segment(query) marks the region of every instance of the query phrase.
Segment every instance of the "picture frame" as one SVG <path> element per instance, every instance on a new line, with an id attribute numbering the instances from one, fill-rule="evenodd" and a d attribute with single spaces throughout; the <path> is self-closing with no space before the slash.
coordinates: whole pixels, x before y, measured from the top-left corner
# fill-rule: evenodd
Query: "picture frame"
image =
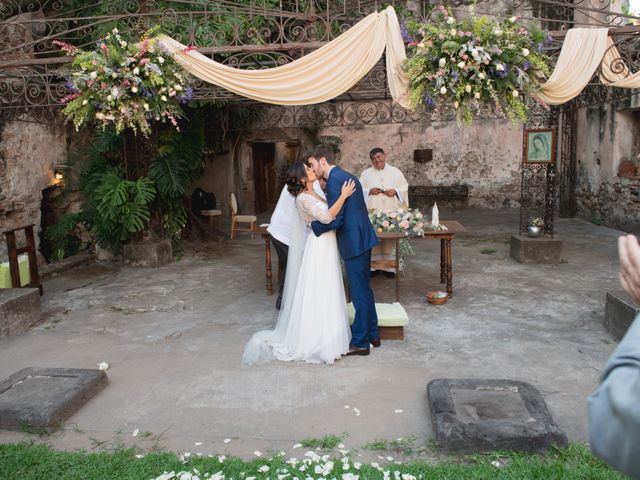
<path id="1" fill-rule="evenodd" d="M 530 129 L 524 131 L 523 150 L 523 163 L 548 164 L 554 164 L 556 159 L 556 128 L 549 129 Z"/>

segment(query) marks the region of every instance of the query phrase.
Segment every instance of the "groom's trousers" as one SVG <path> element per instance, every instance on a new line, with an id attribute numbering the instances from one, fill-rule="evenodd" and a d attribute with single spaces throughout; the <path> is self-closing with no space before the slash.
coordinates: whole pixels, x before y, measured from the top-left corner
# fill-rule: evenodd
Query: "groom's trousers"
<path id="1" fill-rule="evenodd" d="M 286 272 L 288 253 L 288 246 L 271 235 L 271 241 L 275 249 L 278 260 L 278 274 L 279 288 L 278 297 L 276 303 L 276 307 L 279 311 L 281 305 L 283 293 Z"/>
<path id="2" fill-rule="evenodd" d="M 361 348 L 370 348 L 370 340 L 380 338 L 380 336 L 373 292 L 370 286 L 371 249 L 358 256 L 344 261 L 348 282 L 352 300 L 355 310 L 355 318 L 352 327 L 352 337 L 351 346 Z"/>

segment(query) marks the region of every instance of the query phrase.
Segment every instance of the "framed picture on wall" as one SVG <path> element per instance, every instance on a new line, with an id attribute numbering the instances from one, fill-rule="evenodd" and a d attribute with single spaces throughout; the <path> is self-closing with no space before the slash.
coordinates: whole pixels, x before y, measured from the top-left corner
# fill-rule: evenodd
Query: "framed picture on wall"
<path id="1" fill-rule="evenodd" d="M 524 163 L 547 163 L 551 164 L 555 163 L 556 129 L 535 129 L 533 130 L 525 130 L 524 137 Z"/>

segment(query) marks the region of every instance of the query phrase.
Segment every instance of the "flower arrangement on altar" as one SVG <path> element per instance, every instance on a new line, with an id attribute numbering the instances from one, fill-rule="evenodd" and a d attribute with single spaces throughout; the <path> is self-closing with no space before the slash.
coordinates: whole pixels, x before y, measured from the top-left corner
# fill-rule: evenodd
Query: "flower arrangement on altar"
<path id="1" fill-rule="evenodd" d="M 181 104 L 187 103 L 192 97 L 193 91 L 188 85 L 188 77 L 179 64 L 150 37 L 154 33 L 153 29 L 146 33 L 139 43 L 130 43 L 123 38 L 115 27 L 106 37 L 98 41 L 95 50 L 85 51 L 71 45 L 57 41 L 53 42 L 74 57 L 67 86 L 72 93 L 62 100 L 67 104 L 63 112 L 74 124 L 76 129 L 93 122 L 103 128 L 113 125 L 118 133 L 128 128 L 147 136 L 151 131 L 152 121 L 170 122 L 178 130 L 177 120 L 182 114 Z"/>
<path id="2" fill-rule="evenodd" d="M 397 209 L 380 211 L 369 210 L 369 218 L 373 226 L 377 233 L 388 232 L 392 232 L 403 233 L 407 236 L 422 236 L 426 225 L 424 215 L 417 209 L 412 209 L 401 208 Z"/>
<path id="3" fill-rule="evenodd" d="M 469 17 L 458 21 L 449 9 L 440 4 L 427 23 L 411 21 L 403 25 L 402 32 L 412 52 L 404 67 L 410 82 L 410 101 L 413 108 L 421 104 L 430 112 L 438 113 L 445 108 L 454 108 L 458 121 L 470 126 L 474 115 L 483 104 L 493 106 L 496 113 L 502 117 L 525 122 L 528 110 L 523 94 L 534 96 L 539 87 L 539 81 L 550 73 L 548 56 L 544 52 L 544 47 L 550 44 L 551 38 L 547 33 L 530 22 L 525 26 L 514 17 L 500 21 L 483 16 L 476 16 L 471 5 Z"/>

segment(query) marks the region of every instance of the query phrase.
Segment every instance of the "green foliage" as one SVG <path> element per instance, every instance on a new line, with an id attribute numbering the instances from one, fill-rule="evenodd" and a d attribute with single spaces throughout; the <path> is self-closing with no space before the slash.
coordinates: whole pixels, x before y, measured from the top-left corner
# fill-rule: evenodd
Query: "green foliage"
<path id="1" fill-rule="evenodd" d="M 124 180 L 121 170 L 113 169 L 102 177 L 100 184 L 97 188 L 94 196 L 96 203 L 94 230 L 97 236 L 98 244 L 112 251 L 118 252 L 122 244 L 129 240 L 132 234 L 143 230 L 150 217 L 150 204 L 155 197 L 156 192 L 153 181 L 146 177 L 141 177 L 135 181 Z"/>
<path id="2" fill-rule="evenodd" d="M 311 438 L 303 440 L 300 442 L 303 447 L 308 448 L 314 449 L 319 448 L 323 450 L 332 450 L 336 448 L 344 439 L 345 435 L 341 436 L 331 435 L 326 435 L 319 438 Z"/>
<path id="3" fill-rule="evenodd" d="M 51 252 L 48 259 L 50 261 L 59 261 L 74 254 L 79 250 L 80 243 L 79 235 L 77 233 L 78 224 L 83 223 L 83 212 L 69 213 L 62 216 L 58 223 L 47 228 L 44 234 L 45 239 L 49 242 L 49 249 Z"/>

